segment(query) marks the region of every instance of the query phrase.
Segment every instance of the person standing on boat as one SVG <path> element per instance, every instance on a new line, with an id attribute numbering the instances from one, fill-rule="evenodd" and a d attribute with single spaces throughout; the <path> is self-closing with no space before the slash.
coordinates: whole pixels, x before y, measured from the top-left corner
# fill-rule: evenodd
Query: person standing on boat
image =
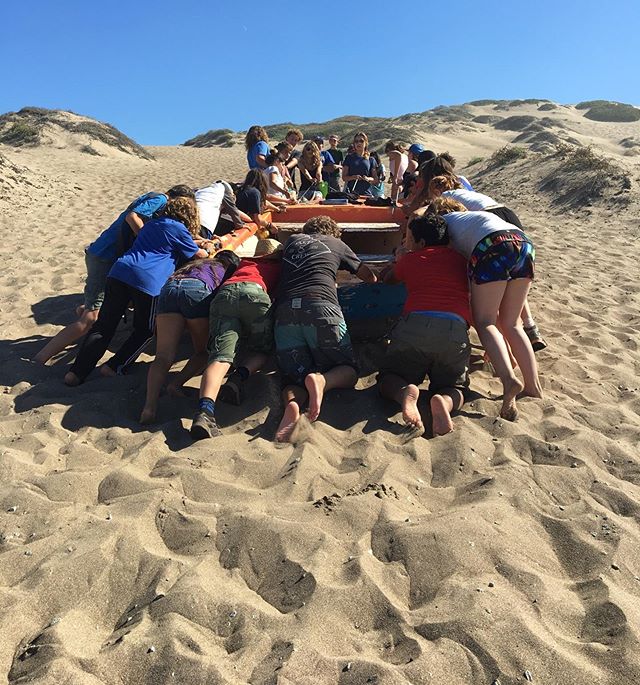
<path id="1" fill-rule="evenodd" d="M 313 422 L 320 414 L 324 393 L 332 389 L 353 387 L 357 379 L 357 366 L 347 327 L 337 298 L 336 279 L 338 269 L 347 270 L 366 282 L 373 283 L 377 280 L 376 276 L 339 237 L 341 232 L 335 221 L 326 216 L 319 216 L 306 221 L 302 234 L 291 235 L 284 247 L 282 274 L 276 304 L 274 335 L 275 339 L 277 362 L 285 380 L 283 395 L 285 410 L 276 434 L 276 442 L 288 442 L 293 441 L 302 406 L 308 401 L 307 417 Z"/>
<path id="2" fill-rule="evenodd" d="M 342 151 L 338 149 L 339 137 L 333 133 L 328 139 L 330 148 L 328 150 L 336 166 L 334 171 L 329 174 L 325 180 L 328 182 L 330 191 L 338 192 L 341 190 L 340 185 L 340 176 L 341 166 L 344 159 L 344 155 Z"/>

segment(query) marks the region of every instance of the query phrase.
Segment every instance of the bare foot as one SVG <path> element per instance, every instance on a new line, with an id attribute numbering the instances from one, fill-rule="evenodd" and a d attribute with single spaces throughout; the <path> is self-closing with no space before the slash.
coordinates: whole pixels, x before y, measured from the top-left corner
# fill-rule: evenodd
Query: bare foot
<path id="1" fill-rule="evenodd" d="M 112 369 L 109 365 L 105 363 L 105 364 L 101 365 L 100 370 L 100 374 L 104 377 L 112 377 L 117 376 L 117 372 Z"/>
<path id="2" fill-rule="evenodd" d="M 166 388 L 166 394 L 172 397 L 185 398 L 188 396 L 183 392 L 182 386 L 178 386 L 169 384 Z"/>
<path id="3" fill-rule="evenodd" d="M 453 431 L 454 427 L 453 423 L 444 399 L 441 395 L 435 394 L 430 401 L 430 406 L 432 414 L 432 423 L 433 435 L 444 435 Z"/>
<path id="4" fill-rule="evenodd" d="M 311 373 L 306 376 L 304 383 L 309 396 L 309 404 L 307 414 L 309 421 L 313 422 L 317 420 L 320 412 L 323 399 L 324 389 L 326 385 L 326 381 L 323 375 L 319 373 Z"/>
<path id="5" fill-rule="evenodd" d="M 508 384 L 504 386 L 503 403 L 500 412 L 500 416 L 506 420 L 515 421 L 518 416 L 518 411 L 516 405 L 516 396 L 522 391 L 524 387 L 523 383 L 517 378 L 514 377 Z"/>
<path id="6" fill-rule="evenodd" d="M 139 421 L 140 424 L 145 425 L 151 424 L 155 422 L 156 416 L 156 411 L 145 407 L 142 411 Z"/>
<path id="7" fill-rule="evenodd" d="M 275 440 L 277 442 L 289 442 L 292 434 L 300 418 L 300 411 L 299 406 L 296 401 L 292 401 L 287 404 L 281 421 L 276 433 Z"/>
<path id="8" fill-rule="evenodd" d="M 423 425 L 420 413 L 417 406 L 417 402 L 419 398 L 419 390 L 417 386 L 412 384 L 409 384 L 403 389 L 400 403 L 401 405 L 403 418 L 406 424 L 417 429 L 423 429 Z"/>
<path id="9" fill-rule="evenodd" d="M 70 371 L 65 374 L 64 382 L 67 386 L 74 387 L 78 386 L 81 382 L 77 375 Z"/>
<path id="10" fill-rule="evenodd" d="M 543 397 L 543 392 L 540 384 L 537 380 L 535 384 L 532 389 L 525 384 L 524 388 L 521 394 L 523 396 L 535 398 L 540 399 Z"/>

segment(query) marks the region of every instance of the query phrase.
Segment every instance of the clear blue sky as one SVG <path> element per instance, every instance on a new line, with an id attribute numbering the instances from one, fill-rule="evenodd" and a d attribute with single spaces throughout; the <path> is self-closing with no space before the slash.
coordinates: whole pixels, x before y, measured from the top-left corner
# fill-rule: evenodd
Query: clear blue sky
<path id="1" fill-rule="evenodd" d="M 104 0 L 36 0 L 18 2 L 7 0 L 2 7 L 0 31 L 0 62 L 4 67 L 0 90 L 0 113 L 30 105 L 71 110 L 111 123 L 142 144 L 176 144 L 212 128 L 245 129 L 252 124 L 321 121 L 341 115 L 390 116 L 483 98 L 546 98 L 565 103 L 591 99 L 609 99 L 638 104 L 640 0 L 504 0 L 461 0 L 437 3 L 430 0 L 372 0 L 368 2 L 219 0 Z"/>

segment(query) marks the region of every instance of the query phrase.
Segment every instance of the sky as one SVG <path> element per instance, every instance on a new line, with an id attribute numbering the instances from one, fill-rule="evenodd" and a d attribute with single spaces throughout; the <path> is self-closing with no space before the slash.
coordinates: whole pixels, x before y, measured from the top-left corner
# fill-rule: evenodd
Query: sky
<path id="1" fill-rule="evenodd" d="M 600 98 L 640 104 L 640 51 L 636 43 L 640 22 L 640 0 L 506 0 L 460 0 L 436 3 L 431 0 L 308 1 L 206 0 L 111 0 L 103 2 L 88 0 L 4 0 L 0 24 L 0 113 L 31 106 L 70 110 L 112 124 L 143 145 L 173 145 L 211 129 L 245 130 L 252 124 L 323 121 L 343 115 L 392 116 L 481 99 L 547 98 L 564 104 Z"/>

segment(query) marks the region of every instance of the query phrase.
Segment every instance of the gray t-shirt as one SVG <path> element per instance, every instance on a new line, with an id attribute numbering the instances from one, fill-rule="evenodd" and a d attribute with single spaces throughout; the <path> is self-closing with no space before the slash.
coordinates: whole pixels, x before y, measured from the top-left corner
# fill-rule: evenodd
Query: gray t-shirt
<path id="1" fill-rule="evenodd" d="M 506 232 L 525 235 L 522 231 L 492 213 L 481 211 L 470 211 L 466 212 L 454 212 L 444 215 L 449 231 L 450 245 L 468 260 L 478 243 L 487 236 L 499 232 Z"/>
<path id="2" fill-rule="evenodd" d="M 298 234 L 290 237 L 285 244 L 282 261 L 283 266 L 277 300 L 278 304 L 297 297 L 312 296 L 337 304 L 336 278 L 338 269 L 343 269 L 355 274 L 360 266 L 361 262 L 354 252 L 341 240 L 330 236 L 315 234 Z"/>

